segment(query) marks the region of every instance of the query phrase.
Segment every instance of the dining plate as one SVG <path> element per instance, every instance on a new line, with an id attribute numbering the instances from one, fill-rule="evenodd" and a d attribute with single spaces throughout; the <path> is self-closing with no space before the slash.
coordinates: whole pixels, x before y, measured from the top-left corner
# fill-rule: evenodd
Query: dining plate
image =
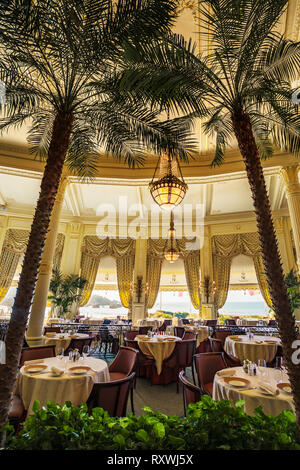
<path id="1" fill-rule="evenodd" d="M 250 385 L 250 381 L 246 379 L 238 377 L 225 377 L 224 380 L 228 385 L 235 387 L 246 387 Z"/>
<path id="2" fill-rule="evenodd" d="M 68 369 L 68 373 L 69 372 L 73 374 L 80 375 L 85 374 L 91 371 L 92 369 L 90 367 L 86 366 L 76 366 Z"/>
<path id="3" fill-rule="evenodd" d="M 25 366 L 24 371 L 31 373 L 40 373 L 44 371 L 48 368 L 48 366 L 44 364 L 33 364 L 35 365 L 31 365 Z"/>
<path id="4" fill-rule="evenodd" d="M 240 340 L 239 336 L 230 336 L 229 338 L 232 340 Z"/>
<path id="5" fill-rule="evenodd" d="M 277 341 L 271 340 L 266 340 L 263 342 L 270 344 L 277 344 Z"/>
<path id="6" fill-rule="evenodd" d="M 292 392 L 292 391 L 291 387 L 289 383 L 278 383 L 277 385 L 277 389 L 278 388 L 282 391 L 290 395 Z"/>

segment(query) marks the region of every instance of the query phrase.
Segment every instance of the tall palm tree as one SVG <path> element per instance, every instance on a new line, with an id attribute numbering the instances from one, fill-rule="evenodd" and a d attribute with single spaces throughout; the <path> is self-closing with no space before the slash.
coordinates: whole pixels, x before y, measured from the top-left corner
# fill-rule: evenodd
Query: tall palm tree
<path id="1" fill-rule="evenodd" d="M 176 15 L 176 0 L 13 0 L 0 4 L 0 79 L 6 84 L 6 103 L 4 107 L 5 117 L 0 118 L 0 129 L 29 124 L 28 140 L 34 153 L 46 160 L 40 191 L 6 338 L 6 365 L 0 365 L 0 428 L 5 423 L 15 380 L 26 326 L 35 286 L 40 262 L 51 214 L 64 164 L 68 164 L 70 170 L 84 177 L 92 177 L 97 166 L 99 148 L 132 166 L 143 163 L 145 149 L 158 151 L 170 146 L 177 149 L 180 156 L 186 157 L 189 144 L 188 127 L 180 120 L 161 123 L 158 114 L 137 101 L 129 102 L 118 98 L 118 91 L 111 86 L 123 44 L 136 40 L 147 41 L 149 37 L 168 32 Z"/>
<path id="2" fill-rule="evenodd" d="M 132 98 L 138 94 L 151 101 L 153 106 L 169 107 L 172 111 L 205 119 L 205 132 L 216 137 L 216 148 L 212 165 L 222 165 L 225 149 L 236 139 L 244 162 L 252 194 L 264 264 L 270 293 L 283 347 L 284 360 L 287 367 L 293 393 L 298 425 L 300 430 L 300 367 L 292 362 L 293 344 L 297 337 L 295 322 L 286 288 L 262 167 L 261 160 L 271 156 L 274 146 L 299 155 L 300 147 L 300 118 L 299 109 L 292 101 L 292 83 L 299 78 L 300 60 L 300 44 L 287 39 L 276 31 L 276 26 L 287 5 L 287 0 L 207 0 L 201 3 L 203 32 L 209 33 L 212 45 L 206 56 L 197 56 L 196 47 L 192 42 L 186 42 L 182 36 L 172 35 L 166 40 L 155 39 L 147 44 L 128 44 L 123 60 L 119 78 L 122 91 L 131 92 Z"/>

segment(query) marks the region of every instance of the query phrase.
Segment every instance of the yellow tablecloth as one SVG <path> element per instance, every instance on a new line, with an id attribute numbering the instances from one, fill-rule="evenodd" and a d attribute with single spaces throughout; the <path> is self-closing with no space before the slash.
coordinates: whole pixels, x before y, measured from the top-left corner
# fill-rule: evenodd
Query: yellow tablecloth
<path id="1" fill-rule="evenodd" d="M 260 359 L 265 360 L 267 363 L 272 361 L 276 355 L 277 349 L 281 343 L 279 338 L 275 337 L 263 336 L 254 336 L 253 340 L 249 340 L 247 335 L 240 335 L 238 341 L 233 340 L 230 336 L 226 337 L 224 348 L 228 354 L 237 358 L 242 362 L 242 361 L 247 359 L 251 361 L 256 363 Z M 276 341 L 276 344 L 269 344 L 265 341 L 270 341 Z M 259 344 L 254 341 L 264 341 Z"/>
<path id="2" fill-rule="evenodd" d="M 67 349 L 72 339 L 70 335 L 62 334 L 58 333 L 55 337 L 51 337 L 43 336 L 42 339 L 42 344 L 46 346 L 47 345 L 55 345 L 56 354 L 60 354 L 62 350 L 63 349 Z M 75 339 L 88 339 L 90 335 L 83 334 L 79 334 L 78 332 Z"/>
<path id="3" fill-rule="evenodd" d="M 279 394 L 274 396 L 265 394 L 261 392 L 258 386 L 258 382 L 262 380 L 270 383 L 274 388 L 281 378 L 281 377 L 277 370 L 270 368 L 266 368 L 267 375 L 266 379 L 262 379 L 258 372 L 258 376 L 250 376 L 244 372 L 242 367 L 236 367 L 238 368 L 226 369 L 226 373 L 230 373 L 230 370 L 235 371 L 235 377 L 247 378 L 250 382 L 250 387 L 256 387 L 255 389 L 247 390 L 237 389 L 224 382 L 224 377 L 221 377 L 218 373 L 215 375 L 213 387 L 213 400 L 219 400 L 223 399 L 236 401 L 243 400 L 245 401 L 244 409 L 247 414 L 253 415 L 255 408 L 261 405 L 265 413 L 276 416 L 284 410 L 294 410 L 292 395 L 286 393 L 281 391 Z M 284 382 L 289 382 L 288 377 L 284 374 L 282 377 Z"/>
<path id="4" fill-rule="evenodd" d="M 197 338 L 196 346 L 198 347 L 200 343 L 209 337 L 209 328 L 205 326 L 186 326 L 184 327 L 185 331 L 189 331 L 194 332 L 197 336 L 196 340 Z M 166 330 L 166 333 L 170 335 L 174 335 L 174 327 L 172 326 L 168 326 Z"/>
<path id="5" fill-rule="evenodd" d="M 107 363 L 102 360 L 90 357 L 86 358 L 82 361 L 72 362 L 68 361 L 68 357 L 62 360 L 56 357 L 54 358 L 48 358 L 41 361 L 48 366 L 48 371 L 40 374 L 31 374 L 24 371 L 24 365 L 20 370 L 17 380 L 15 393 L 21 397 L 25 408 L 31 414 L 34 401 L 38 400 L 42 405 L 46 405 L 46 401 L 50 400 L 62 406 L 67 401 L 71 401 L 74 406 L 78 406 L 82 403 L 87 401 L 93 386 L 94 382 L 104 382 L 109 381 L 109 373 Z M 83 375 L 77 376 L 67 372 L 70 366 L 85 365 L 93 369 L 88 373 Z M 50 371 L 52 366 L 62 369 L 66 366 L 66 371 L 61 377 L 54 377 Z"/>
<path id="6" fill-rule="evenodd" d="M 165 336 L 165 341 L 158 341 L 157 336 L 153 336 L 149 341 L 142 340 L 137 337 L 136 339 L 142 352 L 146 355 L 151 355 L 155 360 L 158 375 L 160 375 L 162 370 L 162 364 L 163 360 L 170 356 L 174 350 L 176 341 L 167 341 L 168 338 L 176 338 L 179 342 L 181 339 L 177 337 L 171 336 Z"/>

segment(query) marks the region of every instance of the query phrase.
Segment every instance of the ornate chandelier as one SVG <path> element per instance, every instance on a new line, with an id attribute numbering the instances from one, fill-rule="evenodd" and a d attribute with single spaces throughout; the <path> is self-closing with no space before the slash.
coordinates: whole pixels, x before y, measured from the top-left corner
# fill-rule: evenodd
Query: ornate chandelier
<path id="1" fill-rule="evenodd" d="M 177 157 L 175 157 L 180 173 L 182 179 L 180 179 L 172 173 L 172 157 L 169 152 L 168 157 L 168 163 L 167 174 L 161 178 L 154 182 L 155 175 L 157 168 L 157 166 L 155 170 L 152 180 L 149 185 L 150 192 L 154 200 L 162 209 L 171 210 L 176 206 L 180 204 L 185 196 L 188 187 L 183 178 Z M 159 158 L 158 164 L 160 160 Z"/>
<path id="2" fill-rule="evenodd" d="M 176 246 L 174 222 L 173 212 L 171 212 L 171 217 L 169 233 L 170 242 L 170 246 L 168 248 L 167 246 L 168 244 L 168 240 L 167 240 L 164 254 L 165 258 L 165 259 L 171 263 L 175 262 L 179 257 L 180 253 Z"/>

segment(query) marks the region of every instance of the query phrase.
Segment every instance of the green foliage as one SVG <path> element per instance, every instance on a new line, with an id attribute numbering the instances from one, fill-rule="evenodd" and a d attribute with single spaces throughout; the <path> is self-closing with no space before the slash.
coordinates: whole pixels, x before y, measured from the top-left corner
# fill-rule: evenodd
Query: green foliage
<path id="1" fill-rule="evenodd" d="M 12 450 L 174 450 L 205 450 L 209 449 L 240 450 L 285 450 L 300 449 L 300 443 L 294 416 L 291 411 L 285 411 L 276 417 L 264 414 L 261 408 L 257 408 L 253 417 L 246 414 L 242 407 L 244 402 L 240 401 L 235 406 L 227 400 L 215 401 L 209 396 L 203 396 L 200 402 L 189 406 L 186 419 L 154 412 L 148 407 L 143 408 L 145 413 L 138 417 L 131 414 L 123 418 L 112 418 L 101 408 L 94 408 L 90 416 L 87 411 L 87 405 L 83 404 L 79 407 L 73 407 L 69 401 L 63 407 L 47 401 L 47 408 L 40 406 L 39 402 L 35 402 L 33 408 L 34 414 L 28 417 L 20 433 L 14 436 L 11 427 L 7 426 L 6 448 Z"/>
<path id="2" fill-rule="evenodd" d="M 59 317 L 66 317 L 72 304 L 80 301 L 83 289 L 87 281 L 79 276 L 72 274 L 63 277 L 62 273 L 58 269 L 54 269 L 52 279 L 51 278 L 49 289 L 52 294 L 48 298 L 51 302 L 53 306 L 57 307 L 57 313 Z"/>
<path id="3" fill-rule="evenodd" d="M 290 300 L 291 306 L 293 312 L 300 307 L 300 283 L 298 278 L 296 274 L 293 269 L 285 276 L 285 282 L 287 287 L 288 295 Z"/>

